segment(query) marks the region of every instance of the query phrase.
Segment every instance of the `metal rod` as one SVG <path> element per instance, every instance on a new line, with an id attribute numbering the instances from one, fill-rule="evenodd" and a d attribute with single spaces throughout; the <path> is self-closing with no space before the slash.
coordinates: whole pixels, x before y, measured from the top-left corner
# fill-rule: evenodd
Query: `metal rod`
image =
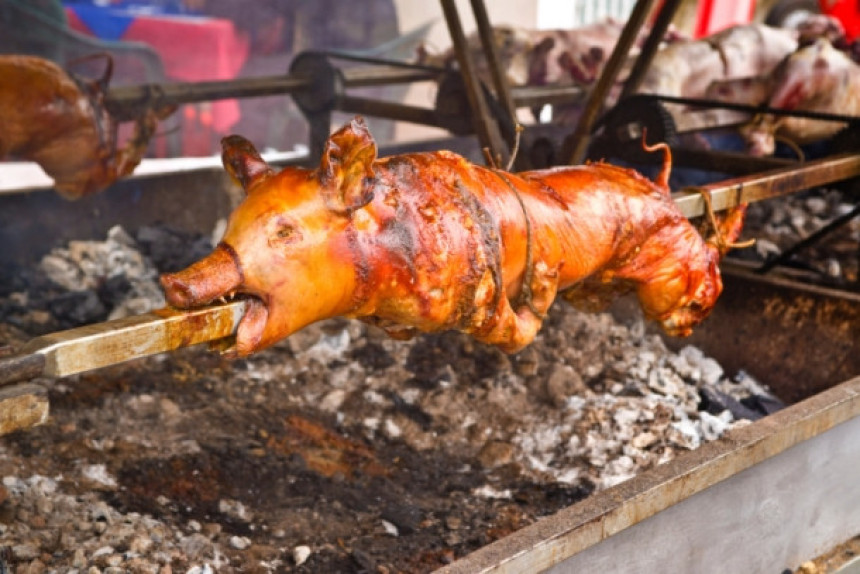
<path id="1" fill-rule="evenodd" d="M 256 97 L 289 93 L 304 89 L 310 85 L 308 79 L 284 75 L 235 80 L 200 82 L 183 82 L 112 87 L 106 96 L 105 105 L 109 112 L 119 121 L 131 120 L 139 116 L 141 108 L 149 106 L 157 107 L 233 98 Z"/>
<path id="2" fill-rule="evenodd" d="M 769 259 L 755 271 L 761 273 L 766 273 L 776 266 L 785 262 L 797 253 L 820 240 L 849 222 L 860 214 L 860 205 L 856 205 L 852 210 L 847 213 L 840 216 L 807 237 L 788 248 L 778 255 Z"/>
<path id="3" fill-rule="evenodd" d="M 1 358 L 0 360 L 0 386 L 32 379 L 43 374 L 45 367 L 45 359 L 43 355 L 39 354 L 14 356 Z"/>
<path id="4" fill-rule="evenodd" d="M 503 69 L 499 56 L 494 34 L 485 5 L 483 0 L 471 0 L 471 4 L 483 48 L 484 54 L 488 64 L 497 97 L 508 115 L 512 125 L 516 123 L 516 110 L 511 95 L 506 73 Z M 512 141 L 507 143 L 512 145 Z"/>
<path id="5" fill-rule="evenodd" d="M 754 174 L 774 169 L 801 165 L 795 160 L 770 156 L 758 157 L 741 153 L 694 149 L 676 146 L 671 146 L 671 151 L 674 169 L 680 166 L 697 168 L 706 171 L 738 175 Z M 598 147 L 594 145 L 590 151 L 595 151 L 597 157 L 608 158 L 637 158 L 630 163 L 638 164 L 659 165 L 663 162 L 662 153 L 651 153 L 644 155 L 640 142 L 631 142 L 624 143 L 603 143 Z"/>
<path id="6" fill-rule="evenodd" d="M 503 165 L 507 163 L 509 154 L 507 148 L 496 123 L 491 116 L 488 104 L 485 99 L 475 65 L 471 56 L 456 4 L 454 0 L 441 0 L 441 3 L 466 89 L 468 98 L 472 111 L 472 121 L 479 139 L 480 145 L 489 149 L 493 157 L 500 157 Z"/>
<path id="7" fill-rule="evenodd" d="M 310 85 L 310 80 L 303 77 L 280 75 L 236 80 L 188 83 L 184 82 L 122 86 L 110 89 L 105 103 L 118 119 L 133 119 L 138 106 L 153 104 L 178 104 L 232 98 L 257 97 L 291 93 L 307 89 Z M 438 74 L 421 70 L 401 70 L 372 68 L 343 69 L 344 87 L 357 88 L 435 80 Z M 584 97 L 582 87 L 570 85 L 566 86 L 511 86 L 510 91 L 516 107 L 532 107 L 543 104 L 566 103 Z"/>
<path id="8" fill-rule="evenodd" d="M 689 218 L 705 215 L 705 206 L 701 194 L 702 190 L 710 192 L 714 211 L 720 211 L 729 209 L 741 203 L 748 203 L 785 195 L 790 193 L 860 176 L 860 155 L 846 154 L 830 158 L 811 161 L 799 166 L 778 169 L 759 174 L 735 178 L 711 184 L 688 188 L 673 194 L 673 198 L 683 215 Z"/>
<path id="9" fill-rule="evenodd" d="M 799 165 L 797 161 L 785 158 L 769 157 L 757 157 L 735 152 L 708 151 L 681 147 L 672 147 L 674 165 L 682 165 L 709 171 L 741 175 L 760 173 L 764 171 L 787 167 L 795 167 Z M 659 157 L 659 153 L 654 155 Z"/>
<path id="10" fill-rule="evenodd" d="M 344 80 L 344 88 L 352 88 L 409 83 L 434 80 L 440 75 L 441 71 L 419 69 L 386 67 L 363 67 L 359 68 L 347 68 L 341 70 Z"/>
<path id="11" fill-rule="evenodd" d="M 860 122 L 860 116 L 843 115 L 809 110 L 794 109 L 790 110 L 770 107 L 764 105 L 758 106 L 713 100 L 653 94 L 647 96 L 662 102 L 681 104 L 694 108 L 717 108 L 749 113 L 750 115 L 765 114 L 806 118 L 820 120 L 838 122 Z"/>
<path id="12" fill-rule="evenodd" d="M 681 4 L 681 0 L 666 0 L 659 10 L 653 26 L 632 69 L 630 74 L 624 84 L 619 101 L 637 92 L 640 85 L 663 39 Z"/>
<path id="13" fill-rule="evenodd" d="M 586 153 L 592 128 L 603 108 L 609 90 L 613 87 L 632 46 L 646 20 L 655 0 L 638 0 L 604 69 L 588 96 L 583 112 L 573 132 L 565 144 L 569 164 L 578 164 L 582 162 Z"/>
<path id="14" fill-rule="evenodd" d="M 380 117 L 435 127 L 441 127 L 437 119 L 435 110 L 426 108 L 353 96 L 343 95 L 338 99 L 337 109 L 344 112 Z"/>
<path id="15" fill-rule="evenodd" d="M 43 376 L 62 377 L 196 344 L 225 338 L 234 333 L 245 310 L 245 301 L 234 301 L 229 303 L 199 309 L 183 311 L 167 308 L 141 315 L 90 325 L 37 337 L 22 347 L 20 356 L 39 355 L 44 357 Z"/>
<path id="16" fill-rule="evenodd" d="M 447 71 L 441 67 L 404 61 L 394 60 L 376 57 L 347 51 L 335 50 L 325 50 L 323 51 L 313 51 L 312 53 L 318 54 L 326 57 L 370 64 L 377 66 L 385 66 L 405 68 L 412 70 L 431 72 L 437 74 Z"/>
<path id="17" fill-rule="evenodd" d="M 117 120 L 124 121 L 138 118 L 141 107 L 175 105 L 224 99 L 256 97 L 294 93 L 311 87 L 311 79 L 303 77 L 285 74 L 276 76 L 265 76 L 222 81 L 162 83 L 115 87 L 109 90 L 104 105 Z M 354 88 L 433 80 L 439 74 L 427 70 L 389 67 L 381 68 L 377 66 L 342 70 L 345 88 Z"/>

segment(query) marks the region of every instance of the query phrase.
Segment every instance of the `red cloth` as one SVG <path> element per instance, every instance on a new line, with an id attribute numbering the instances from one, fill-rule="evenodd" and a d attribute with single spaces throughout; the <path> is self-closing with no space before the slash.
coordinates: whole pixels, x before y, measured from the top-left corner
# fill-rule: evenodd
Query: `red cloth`
<path id="1" fill-rule="evenodd" d="M 699 39 L 733 26 L 746 24 L 752 21 L 756 3 L 755 0 L 706 0 L 698 3 L 697 20 L 694 37 Z"/>
<path id="2" fill-rule="evenodd" d="M 168 79 L 183 81 L 228 80 L 237 76 L 248 56 L 249 42 L 245 35 L 238 33 L 230 20 L 215 18 L 175 16 L 144 16 L 138 15 L 122 36 L 121 40 L 142 42 L 150 45 L 161 56 Z M 226 134 L 241 118 L 237 100 L 221 100 L 211 103 L 212 127 L 219 133 Z M 67 7 L 69 27 L 77 31 L 93 35 L 83 22 L 75 15 L 73 7 Z"/>
<path id="3" fill-rule="evenodd" d="M 818 3 L 824 13 L 837 18 L 842 24 L 846 32 L 846 38 L 849 42 L 853 41 L 860 36 L 860 2 L 857 0 L 822 0 Z"/>

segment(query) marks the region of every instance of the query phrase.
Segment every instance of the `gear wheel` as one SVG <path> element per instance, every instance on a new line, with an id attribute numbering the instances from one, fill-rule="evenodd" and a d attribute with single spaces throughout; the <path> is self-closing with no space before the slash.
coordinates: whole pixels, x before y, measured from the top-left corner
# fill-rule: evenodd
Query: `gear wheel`
<path id="1" fill-rule="evenodd" d="M 597 134 L 592 141 L 588 156 L 592 158 L 614 156 L 618 157 L 618 150 L 625 150 L 622 159 L 635 162 L 647 161 L 648 153 L 641 149 L 642 133 L 647 132 L 647 142 L 650 146 L 663 141 L 671 146 L 677 143 L 677 133 L 674 118 L 661 102 L 649 95 L 634 95 L 621 101 L 600 120 L 595 127 Z"/>

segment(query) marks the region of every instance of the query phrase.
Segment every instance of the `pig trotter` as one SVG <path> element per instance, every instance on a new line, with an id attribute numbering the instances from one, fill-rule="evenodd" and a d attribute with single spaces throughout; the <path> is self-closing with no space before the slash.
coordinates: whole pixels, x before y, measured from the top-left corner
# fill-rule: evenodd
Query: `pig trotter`
<path id="1" fill-rule="evenodd" d="M 743 203 L 732 209 L 722 221 L 718 220 L 713 210 L 711 192 L 706 189 L 700 189 L 699 192 L 705 205 L 707 219 L 713 229 L 714 235 L 708 241 L 716 246 L 721 256 L 730 250 L 750 247 L 755 244 L 755 239 L 740 242 L 736 242 L 743 228 L 743 219 L 749 204 Z"/>

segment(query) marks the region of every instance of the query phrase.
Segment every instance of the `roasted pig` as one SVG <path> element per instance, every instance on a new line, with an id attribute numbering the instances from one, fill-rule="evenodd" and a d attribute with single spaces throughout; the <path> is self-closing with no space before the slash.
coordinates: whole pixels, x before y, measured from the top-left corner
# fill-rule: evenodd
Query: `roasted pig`
<path id="1" fill-rule="evenodd" d="M 97 81 L 76 80 L 54 63 L 38 57 L 12 55 L 0 57 L 0 156 L 35 161 L 53 179 L 57 192 L 70 199 L 76 199 L 102 190 L 118 179 L 131 173 L 140 161 L 159 120 L 170 111 L 148 111 L 136 122 L 134 134 L 123 148 L 117 148 L 117 124 L 103 106 L 104 90 L 110 74 L 110 60 L 105 78 Z"/>
<path id="2" fill-rule="evenodd" d="M 646 316 L 661 323 L 669 334 L 683 336 L 708 315 L 723 287 L 718 264 L 722 253 L 740 234 L 745 206 L 736 209 L 720 224 L 716 237 L 705 241 L 672 202 L 667 184 L 671 161 L 667 148 L 662 172 L 654 183 L 632 170 L 601 163 L 514 174 L 475 165 L 451 152 L 416 153 L 377 159 L 376 145 L 363 122 L 357 119 L 330 136 L 318 169 L 287 168 L 277 172 L 266 164 L 247 140 L 235 135 L 223 140 L 225 169 L 243 186 L 248 196 L 231 215 L 224 238 L 211 254 L 184 270 L 160 278 L 169 304 L 182 308 L 201 306 L 233 293 L 248 296 L 248 309 L 238 328 L 234 353 L 243 356 L 268 346 L 315 321 L 336 316 L 360 318 L 378 325 L 394 336 L 412 335 L 417 331 L 460 330 L 507 352 L 515 352 L 532 342 L 556 294 L 587 309 L 602 308 L 621 292 L 635 290 Z"/>

